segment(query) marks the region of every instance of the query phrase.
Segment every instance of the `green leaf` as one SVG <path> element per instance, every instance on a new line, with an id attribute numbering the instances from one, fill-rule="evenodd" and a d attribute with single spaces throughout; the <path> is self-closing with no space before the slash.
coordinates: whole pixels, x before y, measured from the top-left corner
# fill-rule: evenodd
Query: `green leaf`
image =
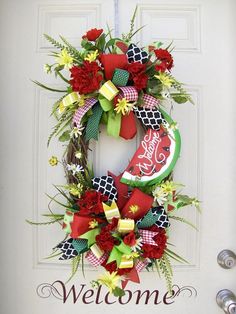
<path id="1" fill-rule="evenodd" d="M 168 217 L 177 221 L 179 221 L 189 225 L 197 231 L 198 231 L 197 227 L 193 224 L 187 220 L 181 217 L 176 216 L 168 215 Z"/>
<path id="2" fill-rule="evenodd" d="M 105 38 L 105 34 L 102 34 L 96 41 L 96 46 L 100 51 L 104 51 L 104 48 L 106 43 Z"/>
<path id="3" fill-rule="evenodd" d="M 125 295 L 125 291 L 119 287 L 117 287 L 112 291 L 114 296 L 119 297 L 121 297 Z"/>
<path id="4" fill-rule="evenodd" d="M 70 132 L 68 129 L 66 132 L 65 130 L 59 138 L 60 143 L 61 142 L 65 142 L 70 140 Z"/>

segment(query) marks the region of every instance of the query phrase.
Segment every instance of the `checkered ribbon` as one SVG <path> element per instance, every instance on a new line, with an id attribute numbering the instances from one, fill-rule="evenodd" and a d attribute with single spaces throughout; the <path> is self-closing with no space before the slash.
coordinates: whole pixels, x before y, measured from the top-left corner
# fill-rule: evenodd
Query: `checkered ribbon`
<path id="1" fill-rule="evenodd" d="M 157 246 L 157 244 L 153 239 L 154 236 L 158 234 L 158 232 L 154 232 L 147 230 L 139 229 L 139 232 L 142 239 L 142 243 Z"/>
<path id="2" fill-rule="evenodd" d="M 138 97 L 138 92 L 135 87 L 131 86 L 127 86 L 125 87 L 119 87 L 120 91 L 122 92 L 121 95 L 122 97 L 126 98 L 127 101 L 137 101 Z"/>
<path id="3" fill-rule="evenodd" d="M 143 101 L 144 103 L 143 108 L 152 109 L 157 107 L 157 106 L 160 102 L 159 100 L 152 96 L 147 94 L 144 94 L 143 97 Z"/>
<path id="4" fill-rule="evenodd" d="M 106 260 L 107 256 L 107 254 L 105 253 L 99 258 L 98 259 L 90 249 L 86 255 L 86 257 L 91 264 L 95 267 L 99 266 Z"/>
<path id="5" fill-rule="evenodd" d="M 138 261 L 136 265 L 135 266 L 135 267 L 137 271 L 138 272 L 142 271 L 146 266 L 148 263 L 149 262 L 145 259 L 144 261 Z"/>
<path id="6" fill-rule="evenodd" d="M 84 105 L 83 106 L 78 108 L 74 115 L 73 120 L 73 122 L 78 128 L 81 127 L 80 123 L 82 118 L 86 113 L 98 100 L 94 98 L 90 98 L 86 100 Z"/>

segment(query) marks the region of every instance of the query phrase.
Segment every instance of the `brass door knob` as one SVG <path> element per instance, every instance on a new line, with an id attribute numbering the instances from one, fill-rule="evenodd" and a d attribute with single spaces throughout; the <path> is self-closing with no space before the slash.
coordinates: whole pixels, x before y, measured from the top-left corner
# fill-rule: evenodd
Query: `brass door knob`
<path id="1" fill-rule="evenodd" d="M 236 313 L 236 296 L 230 290 L 224 289 L 218 292 L 216 297 L 216 301 L 219 307 L 226 313 L 231 314 Z"/>

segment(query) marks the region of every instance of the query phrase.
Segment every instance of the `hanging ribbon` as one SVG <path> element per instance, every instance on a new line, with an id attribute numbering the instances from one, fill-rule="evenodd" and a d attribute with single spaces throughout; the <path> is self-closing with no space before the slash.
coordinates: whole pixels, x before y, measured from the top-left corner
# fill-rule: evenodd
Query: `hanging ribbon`
<path id="1" fill-rule="evenodd" d="M 134 268 L 128 273 L 126 275 L 126 279 L 121 282 L 122 286 L 122 289 L 125 289 L 126 286 L 129 281 L 135 282 L 136 283 L 140 283 L 140 281 L 139 277 L 138 272 L 142 271 L 146 266 L 148 263 L 146 259 L 142 261 L 138 261 Z"/>
<path id="2" fill-rule="evenodd" d="M 106 112 L 112 109 L 113 107 L 113 103 L 100 94 L 99 93 L 98 99 L 101 106 L 103 110 L 104 111 Z"/>
<path id="3" fill-rule="evenodd" d="M 128 185 L 120 182 L 120 180 L 123 174 L 122 173 L 118 176 L 115 175 L 109 171 L 108 170 L 108 175 L 112 177 L 114 181 L 114 184 L 116 188 L 117 192 L 117 202 L 118 208 L 122 210 L 122 209 L 126 203 L 128 199 Z"/>
<path id="4" fill-rule="evenodd" d="M 97 258 L 91 250 L 89 251 L 88 252 L 85 257 L 86 257 L 89 262 L 95 267 L 100 266 L 107 258 L 107 254 L 105 253 L 99 258 Z"/>
<path id="5" fill-rule="evenodd" d="M 145 244 L 149 244 L 154 246 L 158 246 L 156 242 L 152 238 L 158 234 L 158 232 L 154 232 L 149 230 L 139 229 L 139 233 L 142 239 L 142 243 Z"/>
<path id="6" fill-rule="evenodd" d="M 97 103 L 93 108 L 93 114 L 89 117 L 86 128 L 85 135 L 85 139 L 88 141 L 93 138 L 93 139 L 98 140 L 99 126 L 99 125 L 103 111 L 103 110 L 99 103 Z"/>
<path id="7" fill-rule="evenodd" d="M 108 112 L 107 130 L 108 135 L 112 136 L 116 138 L 118 138 L 120 133 L 121 121 L 121 113 L 115 113 L 113 109 Z"/>
<path id="8" fill-rule="evenodd" d="M 81 120 L 83 117 L 87 112 L 98 100 L 94 98 L 88 98 L 90 99 L 86 99 L 84 106 L 78 108 L 74 115 L 73 120 L 73 122 L 78 128 L 81 127 Z"/>

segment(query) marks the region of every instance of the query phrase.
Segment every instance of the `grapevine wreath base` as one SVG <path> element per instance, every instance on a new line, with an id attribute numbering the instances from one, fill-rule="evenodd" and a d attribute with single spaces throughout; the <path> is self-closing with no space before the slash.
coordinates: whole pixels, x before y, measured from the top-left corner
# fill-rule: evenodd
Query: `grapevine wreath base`
<path id="1" fill-rule="evenodd" d="M 172 172 L 180 153 L 180 136 L 177 125 L 166 112 L 164 108 L 167 102 L 183 103 L 192 100 L 183 87 L 171 74 L 173 59 L 170 46 L 164 49 L 162 43 L 156 42 L 144 48 L 138 47 L 132 40 L 134 33 L 134 15 L 132 19 L 130 32 L 120 38 L 113 38 L 109 29 L 106 35 L 102 29 L 91 29 L 83 36 L 80 51 L 70 45 L 65 38 L 61 37 L 61 43 L 45 34 L 45 38 L 58 50 L 51 52 L 56 61 L 51 65 L 45 64 L 46 73 L 53 73 L 67 85 L 66 90 L 59 90 L 36 82 L 39 86 L 63 94 L 53 106 L 52 113 L 58 122 L 48 140 L 57 135 L 60 141 L 66 143 L 66 156 L 62 162 L 64 166 L 68 184 L 54 187 L 65 200 L 64 204 L 56 197 L 50 197 L 52 201 L 63 207 L 66 212 L 62 215 L 51 212 L 46 215 L 50 220 L 48 223 L 58 222 L 66 235 L 65 239 L 54 248 L 52 256 L 60 255 L 59 260 L 72 260 L 72 276 L 77 272 L 80 262 L 83 268 L 84 259 L 95 267 L 102 266 L 106 272 L 93 282 L 93 286 L 105 285 L 113 295 L 120 296 L 124 294 L 124 289 L 129 281 L 139 283 L 139 272 L 144 269 L 155 269 L 166 278 L 168 289 L 172 288 L 172 279 L 171 259 L 181 262 L 186 262 L 173 251 L 168 240 L 172 220 L 192 224 L 176 214 L 183 206 L 192 205 L 199 208 L 199 200 L 181 194 L 182 185 L 173 182 Z M 89 146 L 91 139 L 98 140 L 100 124 L 105 124 L 108 135 L 128 140 L 136 136 L 138 124 L 142 127 L 145 133 L 139 147 L 131 160 L 120 174 L 106 173 L 99 177 L 94 176 L 88 157 Z M 49 161 L 53 167 L 59 163 L 57 157 L 53 156 Z M 112 148 L 109 156 L 112 158 Z"/>

